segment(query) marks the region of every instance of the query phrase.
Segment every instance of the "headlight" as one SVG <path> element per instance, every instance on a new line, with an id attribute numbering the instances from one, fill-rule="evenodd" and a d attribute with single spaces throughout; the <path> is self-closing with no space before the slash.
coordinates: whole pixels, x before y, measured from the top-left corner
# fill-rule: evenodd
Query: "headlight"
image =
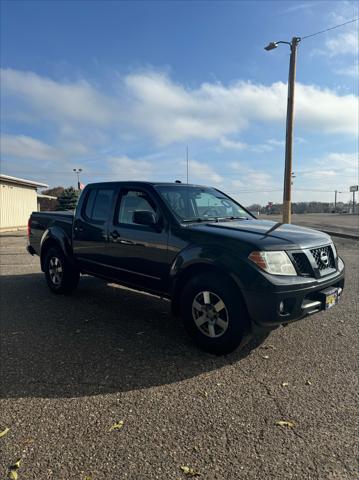
<path id="1" fill-rule="evenodd" d="M 336 247 L 334 243 L 332 243 L 331 246 L 333 251 L 334 257 L 335 258 L 338 256 Z"/>
<path id="2" fill-rule="evenodd" d="M 250 254 L 248 258 L 253 262 L 259 267 L 268 273 L 275 275 L 287 275 L 296 276 L 297 274 L 295 269 L 293 265 L 286 252 L 282 251 L 273 251 L 269 252 L 265 251 L 255 251 Z"/>

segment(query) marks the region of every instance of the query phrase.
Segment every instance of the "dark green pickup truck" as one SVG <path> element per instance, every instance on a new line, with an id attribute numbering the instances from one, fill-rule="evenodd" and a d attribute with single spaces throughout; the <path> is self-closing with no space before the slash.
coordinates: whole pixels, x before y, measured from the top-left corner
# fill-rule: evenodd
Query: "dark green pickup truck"
<path id="1" fill-rule="evenodd" d="M 259 332 L 268 332 L 280 325 L 289 323 L 336 305 L 344 288 L 344 266 L 330 237 L 325 233 L 293 225 L 257 220 L 243 207 L 219 190 L 203 186 L 165 183 L 133 182 L 107 182 L 88 185 L 82 193 L 75 212 L 34 212 L 29 219 L 28 248 L 29 253 L 38 255 L 50 290 L 60 294 L 69 293 L 76 288 L 81 274 L 94 275 L 141 291 L 145 291 L 171 299 L 173 313 L 182 317 L 186 329 L 198 344 L 206 350 L 218 354 L 227 353 L 244 344 L 247 339 Z"/>

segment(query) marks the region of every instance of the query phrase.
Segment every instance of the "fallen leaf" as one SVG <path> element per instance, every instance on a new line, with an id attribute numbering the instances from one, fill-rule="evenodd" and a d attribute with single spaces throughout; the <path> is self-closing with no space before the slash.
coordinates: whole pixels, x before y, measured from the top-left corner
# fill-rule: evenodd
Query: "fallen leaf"
<path id="1" fill-rule="evenodd" d="M 16 470 L 10 470 L 8 476 L 9 479 L 12 480 L 17 480 L 18 478 L 18 474 Z"/>
<path id="2" fill-rule="evenodd" d="M 289 386 L 289 383 L 288 382 L 284 382 L 281 384 L 282 386 L 283 387 Z"/>
<path id="3" fill-rule="evenodd" d="M 296 427 L 295 426 L 294 422 L 289 421 L 285 421 L 281 420 L 280 421 L 276 421 L 276 425 L 284 427 L 292 428 Z"/>
<path id="4" fill-rule="evenodd" d="M 0 431 L 0 438 L 4 436 L 8 433 L 10 429 L 7 427 L 2 431 Z"/>
<path id="5" fill-rule="evenodd" d="M 202 395 L 207 398 L 208 396 L 208 392 L 206 391 L 202 391 L 201 394 Z"/>
<path id="6" fill-rule="evenodd" d="M 124 421 L 122 420 L 120 421 L 115 423 L 110 427 L 109 431 L 117 430 L 122 429 L 124 425 Z"/>
<path id="7" fill-rule="evenodd" d="M 269 359 L 269 356 L 267 355 L 263 355 L 262 358 L 265 359 Z"/>
<path id="8" fill-rule="evenodd" d="M 312 385 L 312 382 L 310 380 L 306 380 L 305 384 L 308 385 Z"/>
<path id="9" fill-rule="evenodd" d="M 9 467 L 11 471 L 12 470 L 17 470 L 20 466 L 21 458 L 20 458 Z"/>
<path id="10" fill-rule="evenodd" d="M 191 467 L 185 466 L 181 466 L 180 468 L 183 472 L 185 474 L 189 476 L 195 477 L 196 476 L 200 476 L 200 473 L 196 471 Z"/>

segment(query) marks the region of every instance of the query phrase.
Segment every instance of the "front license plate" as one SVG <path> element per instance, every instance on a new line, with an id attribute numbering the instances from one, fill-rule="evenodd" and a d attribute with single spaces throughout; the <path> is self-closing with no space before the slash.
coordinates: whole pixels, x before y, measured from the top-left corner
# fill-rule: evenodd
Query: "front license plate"
<path id="1" fill-rule="evenodd" d="M 333 288 L 330 292 L 326 293 L 325 305 L 325 309 L 329 309 L 336 305 L 338 302 L 338 290 L 336 287 L 334 290 Z"/>

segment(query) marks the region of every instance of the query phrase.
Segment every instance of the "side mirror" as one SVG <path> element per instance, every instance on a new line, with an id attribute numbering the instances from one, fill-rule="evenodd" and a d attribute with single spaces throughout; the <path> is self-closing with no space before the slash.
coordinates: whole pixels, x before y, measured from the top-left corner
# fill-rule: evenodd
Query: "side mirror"
<path id="1" fill-rule="evenodd" d="M 132 219 L 134 224 L 136 224 L 148 226 L 155 226 L 157 222 L 156 221 L 155 215 L 150 211 L 141 210 L 139 211 L 134 211 Z"/>

